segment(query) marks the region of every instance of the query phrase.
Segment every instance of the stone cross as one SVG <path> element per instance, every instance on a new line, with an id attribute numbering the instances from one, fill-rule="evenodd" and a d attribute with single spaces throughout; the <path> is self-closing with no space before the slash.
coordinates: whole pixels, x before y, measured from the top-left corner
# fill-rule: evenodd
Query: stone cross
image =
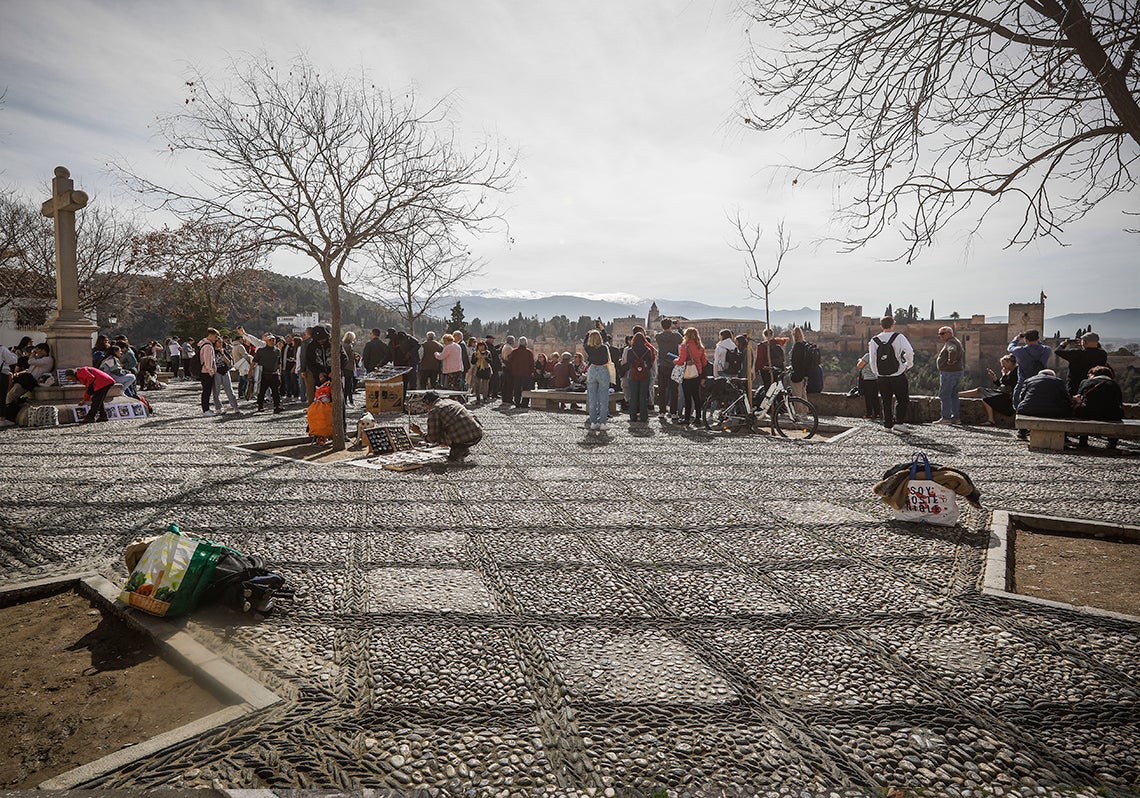
<path id="1" fill-rule="evenodd" d="M 75 189 L 68 170 L 61 166 L 55 169 L 52 184 L 53 196 L 42 204 L 41 212 L 45 217 L 54 218 L 57 285 L 57 312 L 54 321 L 63 322 L 88 321 L 80 312 L 78 304 L 79 298 L 76 225 L 75 213 L 86 206 L 88 199 L 87 193 Z"/>

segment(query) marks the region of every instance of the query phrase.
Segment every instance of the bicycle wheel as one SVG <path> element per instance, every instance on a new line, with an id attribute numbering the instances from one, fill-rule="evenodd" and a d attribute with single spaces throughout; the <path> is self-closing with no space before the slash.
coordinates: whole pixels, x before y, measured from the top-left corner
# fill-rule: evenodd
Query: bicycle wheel
<path id="1" fill-rule="evenodd" d="M 818 423 L 817 411 L 808 401 L 799 397 L 786 396 L 781 398 L 771 410 L 772 429 L 782 437 L 791 437 L 805 439 L 811 439 L 817 431 Z"/>
<path id="2" fill-rule="evenodd" d="M 707 430 L 718 432 L 735 432 L 747 427 L 749 420 L 744 410 L 743 397 L 739 397 L 731 401 L 720 400 L 709 397 L 703 408 L 704 423 Z"/>

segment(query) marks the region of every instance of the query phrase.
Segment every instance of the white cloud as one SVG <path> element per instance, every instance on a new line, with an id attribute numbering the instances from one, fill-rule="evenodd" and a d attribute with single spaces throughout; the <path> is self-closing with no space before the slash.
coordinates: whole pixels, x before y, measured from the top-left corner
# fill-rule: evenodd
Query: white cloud
<path id="1" fill-rule="evenodd" d="M 801 158 L 807 145 L 803 136 L 750 134 L 732 122 L 740 82 L 745 26 L 730 1 L 640 0 L 618 3 L 488 0 L 395 2 L 272 0 L 237 2 L 62 1 L 0 4 L 5 44 L 0 63 L 8 93 L 0 118 L 0 179 L 35 197 L 45 191 L 54 165 L 67 165 L 81 188 L 110 199 L 115 185 L 101 170 L 108 160 L 126 160 L 154 175 L 171 176 L 184 166 L 166 157 L 148 125 L 182 103 L 189 64 L 221 78 L 230 58 L 263 51 L 282 63 L 301 52 L 330 72 L 366 71 L 378 84 L 399 92 L 410 86 L 427 101 L 453 93 L 460 130 L 470 140 L 488 131 L 521 150 L 518 190 L 504 200 L 510 230 L 485 237 L 474 246 L 488 266 L 478 285 L 547 293 L 631 294 L 739 305 L 747 301 L 739 255 L 730 249 L 726 211 L 738 205 L 771 233 L 762 245 L 774 251 L 774 227 L 781 217 L 802 247 L 788 258 L 774 301 L 783 308 L 841 299 L 873 309 L 904 302 L 1000 315 L 1008 302 L 1030 300 L 1044 287 L 1053 313 L 1140 305 L 1138 238 L 1122 233 L 1121 207 L 1137 207 L 1135 196 L 1110 203 L 1067 231 L 1068 250 L 1045 241 L 1020 251 L 1004 249 L 1011 211 L 997 215 L 967 251 L 964 227 L 947 233 L 913 265 L 881 262 L 899 251 L 891 236 L 851 255 L 807 243 L 830 232 L 834 187 L 774 181 L 764 166 Z M 294 259 L 278 258 L 273 263 L 292 274 L 304 267 Z"/>

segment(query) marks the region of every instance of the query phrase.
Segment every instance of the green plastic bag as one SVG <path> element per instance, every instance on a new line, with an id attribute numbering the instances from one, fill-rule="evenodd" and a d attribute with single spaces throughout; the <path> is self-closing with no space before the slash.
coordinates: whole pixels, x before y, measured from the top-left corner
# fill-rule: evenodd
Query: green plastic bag
<path id="1" fill-rule="evenodd" d="M 119 598 L 122 602 L 150 614 L 162 617 L 175 617 L 187 614 L 194 610 L 201 594 L 207 585 L 221 556 L 228 551 L 227 547 L 204 540 L 181 535 L 178 527 L 172 524 L 165 533 L 150 543 L 129 578 Z"/>

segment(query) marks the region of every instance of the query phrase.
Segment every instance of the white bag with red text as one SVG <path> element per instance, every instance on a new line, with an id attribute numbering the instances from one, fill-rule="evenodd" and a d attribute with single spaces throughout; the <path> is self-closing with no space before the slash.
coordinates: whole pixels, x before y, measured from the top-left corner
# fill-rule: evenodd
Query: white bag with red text
<path id="1" fill-rule="evenodd" d="M 920 522 L 943 526 L 955 526 L 960 514 L 957 504 L 955 491 L 936 482 L 931 477 L 931 467 L 925 454 L 920 452 L 916 454 L 912 463 L 907 484 L 907 509 L 894 511 L 896 519 L 905 521 Z M 918 469 L 921 460 L 924 467 L 924 474 L 919 474 Z"/>

